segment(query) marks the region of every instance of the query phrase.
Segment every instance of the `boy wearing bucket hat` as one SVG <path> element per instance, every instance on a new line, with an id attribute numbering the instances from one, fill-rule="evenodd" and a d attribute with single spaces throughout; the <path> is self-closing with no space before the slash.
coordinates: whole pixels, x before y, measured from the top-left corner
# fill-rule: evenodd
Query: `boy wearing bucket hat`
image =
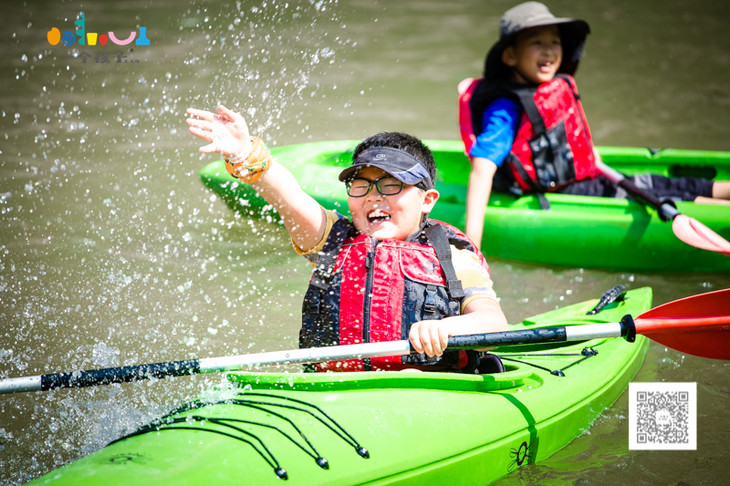
<path id="1" fill-rule="evenodd" d="M 538 194 L 543 208 L 549 207 L 542 193 L 549 192 L 609 197 L 626 197 L 612 182 L 600 175 L 596 165 L 599 155 L 595 149 L 573 76 L 578 66 L 589 27 L 584 20 L 555 17 L 544 4 L 527 1 L 514 7 L 503 14 L 500 26 L 500 37 L 487 54 L 483 79 L 467 79 L 459 85 L 459 120 L 461 135 L 472 166 L 468 188 L 465 232 L 477 245 L 481 243 L 485 210 L 492 188 L 517 194 L 529 192 Z M 636 186 L 653 191 L 659 197 L 717 203 L 716 198 L 730 199 L 730 182 L 688 178 L 670 178 L 645 174 L 633 178 Z"/>
<path id="2" fill-rule="evenodd" d="M 444 351 L 449 336 L 506 330 L 506 321 L 494 292 L 487 264 L 477 247 L 455 228 L 429 219 L 428 215 L 440 196 L 434 188 L 435 163 L 429 149 L 417 138 L 398 132 L 376 134 L 360 143 L 354 152 L 352 165 L 341 172 L 339 179 L 345 183 L 351 220 L 325 209 L 302 189 L 289 171 L 274 160 L 259 138 L 250 137 L 246 123 L 241 115 L 219 105 L 218 114 L 192 109 L 187 110 L 190 132 L 210 143 L 199 150 L 204 153 L 221 152 L 231 175 L 249 184 L 278 211 L 297 251 L 312 263 L 314 270 L 304 301 L 300 346 L 307 347 L 409 339 L 419 355 L 340 361 L 316 365 L 318 370 L 349 371 L 387 369 L 459 370 L 473 372 L 479 369 L 479 355 L 473 352 Z"/>

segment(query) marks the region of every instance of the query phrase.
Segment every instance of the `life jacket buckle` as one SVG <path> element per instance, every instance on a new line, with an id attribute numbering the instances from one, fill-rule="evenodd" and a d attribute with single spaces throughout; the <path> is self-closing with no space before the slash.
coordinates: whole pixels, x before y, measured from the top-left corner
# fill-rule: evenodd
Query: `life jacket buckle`
<path id="1" fill-rule="evenodd" d="M 432 286 L 428 286 L 426 289 L 423 310 L 424 308 L 424 315 L 429 314 L 434 314 L 437 309 L 436 289 Z"/>

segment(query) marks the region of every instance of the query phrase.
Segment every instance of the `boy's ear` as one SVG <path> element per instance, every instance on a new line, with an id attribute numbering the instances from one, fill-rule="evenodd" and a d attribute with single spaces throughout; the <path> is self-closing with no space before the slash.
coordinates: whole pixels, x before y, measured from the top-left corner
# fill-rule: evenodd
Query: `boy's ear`
<path id="1" fill-rule="evenodd" d="M 426 214 L 430 213 L 440 196 L 440 193 L 435 189 L 428 189 L 425 193 L 424 201 L 422 205 L 422 213 Z"/>
<path id="2" fill-rule="evenodd" d="M 502 62 L 509 67 L 515 67 L 517 63 L 514 47 L 512 46 L 508 46 L 503 50 L 502 55 Z"/>

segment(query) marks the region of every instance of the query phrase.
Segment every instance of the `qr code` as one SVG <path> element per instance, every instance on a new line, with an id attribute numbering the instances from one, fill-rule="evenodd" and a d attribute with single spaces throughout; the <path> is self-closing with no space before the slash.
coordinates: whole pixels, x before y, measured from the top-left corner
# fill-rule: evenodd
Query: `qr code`
<path id="1" fill-rule="evenodd" d="M 629 386 L 629 450 L 696 450 L 696 426 L 697 408 L 696 383 L 665 383 L 659 382 L 647 383 L 631 382 Z"/>

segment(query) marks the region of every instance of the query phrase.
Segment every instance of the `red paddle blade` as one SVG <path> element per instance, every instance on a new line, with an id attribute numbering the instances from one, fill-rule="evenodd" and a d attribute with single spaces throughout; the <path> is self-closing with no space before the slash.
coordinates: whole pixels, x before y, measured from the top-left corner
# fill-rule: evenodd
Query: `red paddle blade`
<path id="1" fill-rule="evenodd" d="M 730 360 L 730 289 L 716 291 L 687 297 L 658 306 L 642 314 L 635 319 L 637 333 L 644 335 L 664 345 L 688 354 L 717 359 Z"/>
<path id="2" fill-rule="evenodd" d="M 730 243 L 705 225 L 695 219 L 683 214 L 678 214 L 673 220 L 672 225 L 673 233 L 682 241 L 692 246 L 702 249 L 719 253 L 730 257 Z"/>

